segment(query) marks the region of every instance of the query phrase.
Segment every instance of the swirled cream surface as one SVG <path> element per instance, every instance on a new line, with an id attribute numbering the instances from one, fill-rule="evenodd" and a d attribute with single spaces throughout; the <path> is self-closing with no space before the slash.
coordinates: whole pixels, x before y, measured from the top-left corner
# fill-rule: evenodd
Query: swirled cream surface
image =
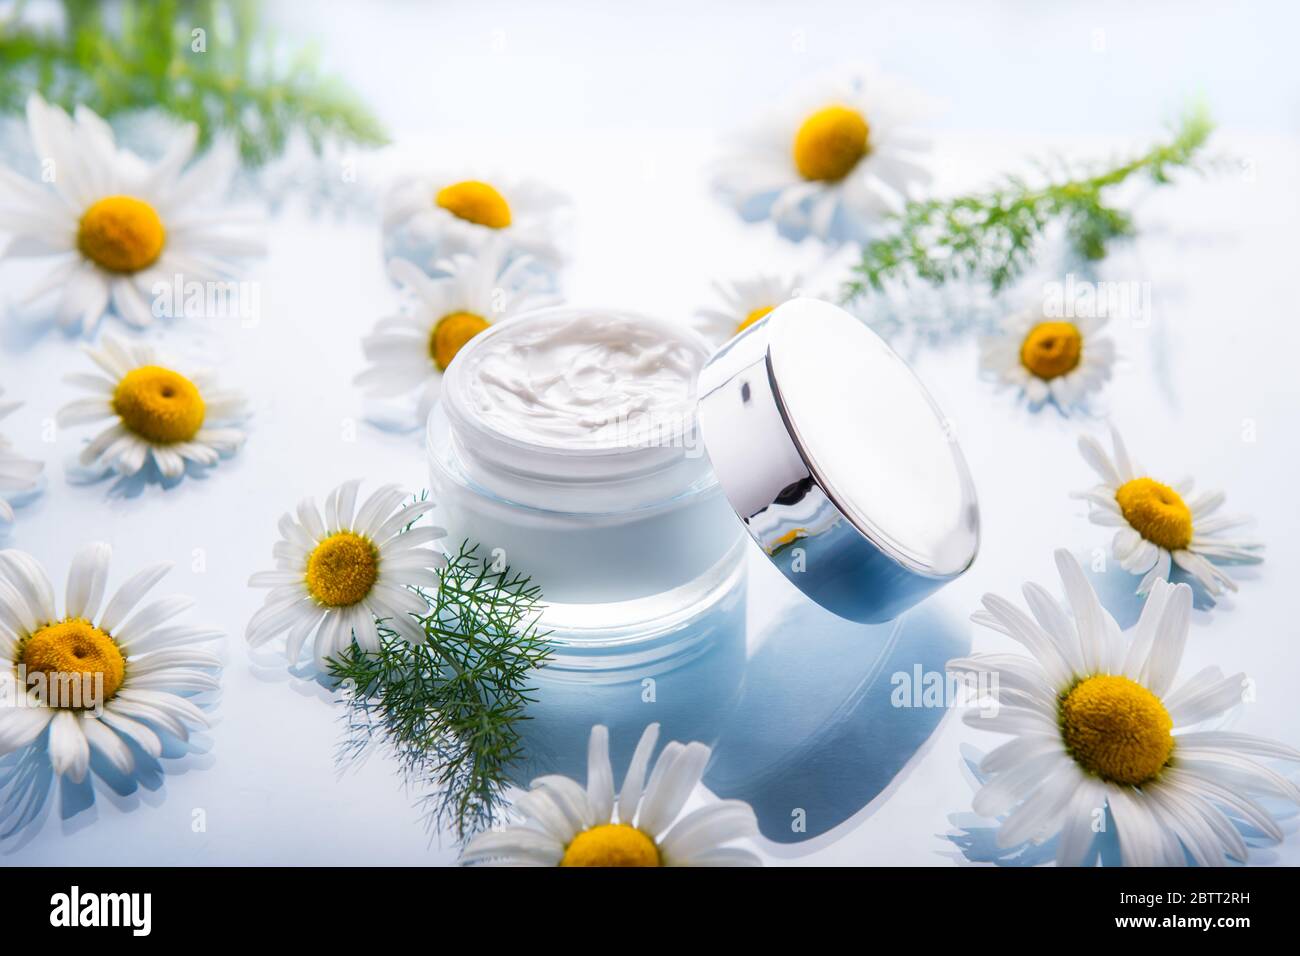
<path id="1" fill-rule="evenodd" d="M 577 449 L 610 448 L 657 442 L 692 426 L 696 377 L 708 356 L 703 343 L 685 329 L 663 321 L 617 313 L 564 309 L 503 323 L 478 336 L 458 358 L 455 379 L 459 400 L 473 412 L 480 424 L 496 432 L 533 445 Z"/>

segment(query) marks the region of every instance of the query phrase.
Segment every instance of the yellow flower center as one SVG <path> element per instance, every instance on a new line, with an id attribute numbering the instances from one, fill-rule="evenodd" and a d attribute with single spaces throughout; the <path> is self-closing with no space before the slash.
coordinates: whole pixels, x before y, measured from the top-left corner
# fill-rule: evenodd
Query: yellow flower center
<path id="1" fill-rule="evenodd" d="M 450 185 L 439 190 L 435 198 L 436 204 L 460 218 L 473 223 L 496 229 L 510 227 L 512 220 L 511 210 L 506 200 L 497 189 L 485 182 L 470 180 Z"/>
<path id="2" fill-rule="evenodd" d="M 154 444 L 169 444 L 190 441 L 204 424 L 205 403 L 197 387 L 186 377 L 172 370 L 157 366 L 142 366 L 127 373 L 119 382 L 114 392 L 112 406 L 124 425 L 132 432 Z"/>
<path id="3" fill-rule="evenodd" d="M 442 317 L 436 324 L 430 337 L 429 348 L 431 357 L 440 371 L 445 371 L 463 346 L 471 339 L 489 326 L 489 322 L 483 317 L 474 313 L 462 312 L 451 313 Z"/>
<path id="4" fill-rule="evenodd" d="M 1173 551 L 1185 549 L 1190 545 L 1193 535 L 1192 514 L 1182 498 L 1172 487 L 1146 477 L 1129 480 L 1116 490 L 1116 499 L 1128 524 L 1147 540 L 1166 550 Z"/>
<path id="5" fill-rule="evenodd" d="M 658 850 L 652 839 L 640 830 L 625 824 L 604 824 L 593 827 L 578 834 L 568 846 L 560 863 L 561 867 L 659 867 L 661 863 Z"/>
<path id="6" fill-rule="evenodd" d="M 62 678 L 75 675 L 80 678 L 102 675 L 103 703 L 114 696 L 123 683 L 125 672 L 125 658 L 111 637 L 85 619 L 71 618 L 41 627 L 24 642 L 19 659 L 26 669 L 28 678 L 37 671 Z M 48 702 L 52 707 L 60 704 L 62 696 L 51 693 Z M 91 706 L 94 701 L 85 701 L 86 706 Z"/>
<path id="7" fill-rule="evenodd" d="M 1035 325 L 1024 338 L 1020 352 L 1021 364 L 1038 379 L 1049 380 L 1074 370 L 1079 364 L 1082 352 L 1082 337 L 1078 329 L 1073 323 L 1060 321 L 1047 321 Z"/>
<path id="8" fill-rule="evenodd" d="M 132 273 L 150 266 L 159 258 L 165 242 L 166 231 L 156 210 L 147 202 L 130 196 L 118 195 L 104 198 L 92 204 L 81 217 L 76 244 L 81 253 L 106 270 L 121 273 Z"/>
<path id="9" fill-rule="evenodd" d="M 775 306 L 764 306 L 750 311 L 743 321 L 736 328 L 735 333 L 738 333 L 748 328 L 763 318 L 774 310 Z"/>
<path id="10" fill-rule="evenodd" d="M 307 561 L 306 582 L 309 592 L 320 604 L 332 607 L 352 606 L 368 595 L 378 576 L 378 552 L 370 540 L 351 531 L 339 531 L 325 538 L 314 548 Z"/>
<path id="11" fill-rule="evenodd" d="M 815 112 L 806 118 L 797 131 L 793 146 L 793 158 L 798 171 L 805 180 L 836 182 L 846 177 L 869 151 L 869 124 L 861 113 L 851 108 L 839 105 L 831 105 Z"/>
<path id="12" fill-rule="evenodd" d="M 1169 761 L 1173 750 L 1172 719 L 1162 703 L 1150 690 L 1126 677 L 1114 675 L 1099 675 L 1082 680 L 1062 698 L 1059 710 L 1060 726 L 1065 745 L 1072 758 L 1087 771 L 1109 782 L 1139 786 L 1153 779 Z"/>

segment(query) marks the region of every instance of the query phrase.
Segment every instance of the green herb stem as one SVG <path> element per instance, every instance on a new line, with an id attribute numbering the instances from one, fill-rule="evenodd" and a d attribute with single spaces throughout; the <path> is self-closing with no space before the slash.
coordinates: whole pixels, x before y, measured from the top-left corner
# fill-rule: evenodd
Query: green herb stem
<path id="1" fill-rule="evenodd" d="M 1039 242 L 1050 223 L 1063 222 L 1067 239 L 1076 252 L 1091 261 L 1105 257 L 1112 241 L 1131 236 L 1135 230 L 1131 214 L 1106 202 L 1105 192 L 1141 174 L 1158 184 L 1169 183 L 1173 169 L 1195 168 L 1199 154 L 1214 128 L 1206 111 L 1200 107 L 1186 114 L 1169 140 L 1132 159 L 1094 173 L 1081 173 L 1041 186 L 1031 186 L 1018 177 L 1009 177 L 990 190 L 950 198 L 912 201 L 891 221 L 888 233 L 868 243 L 843 292 L 845 302 L 884 288 L 888 282 L 918 279 L 937 285 L 962 277 L 984 280 L 996 294 L 1033 264 Z"/>
<path id="2" fill-rule="evenodd" d="M 81 103 L 107 118 L 130 112 L 157 110 L 199 126 L 201 146 L 223 131 L 232 134 L 247 165 L 258 166 L 282 153 L 292 133 L 300 131 L 317 151 L 329 140 L 362 145 L 380 145 L 388 140 L 382 127 L 353 94 L 334 79 L 321 76 L 312 51 L 299 51 L 288 57 L 268 36 L 254 0 L 126 0 L 110 6 L 93 0 L 64 0 L 62 29 L 34 25 L 26 19 L 22 2 L 0 24 L 0 110 L 21 111 L 31 89 L 39 90 L 46 99 L 70 109 Z M 120 12 L 120 18 L 107 17 L 105 8 Z"/>
<path id="3" fill-rule="evenodd" d="M 355 759 L 377 742 L 392 749 L 407 785 L 419 791 L 424 820 L 429 829 L 453 829 L 459 840 L 493 823 L 501 811 L 510 773 L 522 755 L 518 728 L 533 697 L 532 676 L 549 658 L 550 646 L 537 624 L 542 594 L 528 578 L 507 568 L 495 572 L 467 541 L 440 573 L 440 586 L 428 599 L 431 612 L 421 620 L 426 642 L 411 646 L 380 621 L 381 646 L 377 652 L 363 652 L 354 644 L 330 664 L 330 676 L 352 688 L 346 703 L 347 732 L 340 753 L 341 760 Z"/>

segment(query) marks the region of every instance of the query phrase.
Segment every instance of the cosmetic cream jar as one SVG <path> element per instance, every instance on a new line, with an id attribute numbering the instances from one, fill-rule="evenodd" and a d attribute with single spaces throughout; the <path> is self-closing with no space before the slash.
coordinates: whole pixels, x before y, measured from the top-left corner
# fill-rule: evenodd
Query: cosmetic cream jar
<path id="1" fill-rule="evenodd" d="M 525 778 L 534 768 L 561 766 L 586 750 L 586 735 L 594 722 L 611 726 L 614 750 L 633 747 L 644 724 L 657 719 L 674 739 L 713 740 L 738 695 L 745 654 L 745 535 L 699 443 L 695 414 L 695 382 L 710 353 L 703 340 L 682 325 L 622 312 L 556 307 L 499 323 L 472 339 L 449 368 L 426 434 L 433 492 L 450 541 L 477 543 L 480 556 L 528 575 L 540 588 L 546 606 L 539 626 L 550 633 L 551 660 L 535 674 L 537 694 L 524 725 Z"/>

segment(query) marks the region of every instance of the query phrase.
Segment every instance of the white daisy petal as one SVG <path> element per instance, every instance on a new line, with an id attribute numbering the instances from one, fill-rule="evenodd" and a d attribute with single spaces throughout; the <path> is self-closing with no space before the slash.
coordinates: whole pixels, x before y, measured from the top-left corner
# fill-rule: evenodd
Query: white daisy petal
<path id="1" fill-rule="evenodd" d="M 1211 595 L 1218 596 L 1225 588 L 1236 592 L 1237 586 L 1228 575 L 1221 571 L 1204 558 L 1189 551 L 1178 551 L 1175 559 L 1179 566 L 1197 579 Z"/>
<path id="2" fill-rule="evenodd" d="M 1138 623 L 1134 627 L 1128 651 L 1121 669 L 1121 673 L 1133 680 L 1140 680 L 1164 613 L 1165 605 L 1174 588 L 1165 581 L 1160 581 L 1154 585 L 1144 604 Z"/>
<path id="3" fill-rule="evenodd" d="M 1170 768 L 1164 775 L 1163 785 L 1173 786 L 1190 793 L 1194 793 L 1229 809 L 1250 825 L 1264 833 L 1273 840 L 1279 842 L 1283 839 L 1283 831 L 1264 807 L 1247 795 L 1224 785 L 1202 774 L 1189 773 L 1179 768 Z"/>
<path id="4" fill-rule="evenodd" d="M 618 798 L 618 819 L 625 823 L 631 823 L 634 819 L 635 812 L 641 798 L 652 755 L 658 739 L 659 723 L 651 723 L 645 729 L 634 752 Z"/>
<path id="5" fill-rule="evenodd" d="M 591 729 L 588 751 L 587 794 L 592 811 L 598 821 L 607 821 L 611 819 L 614 799 L 614 788 L 608 748 L 608 729 L 602 725 L 596 725 Z"/>
<path id="6" fill-rule="evenodd" d="M 1058 549 L 1055 553 L 1055 561 L 1077 624 L 1081 653 L 1085 671 L 1094 673 L 1102 669 L 1104 661 L 1105 646 L 1103 642 L 1110 620 L 1109 616 L 1103 608 L 1077 560 L 1067 551 Z"/>
<path id="7" fill-rule="evenodd" d="M 50 722 L 49 739 L 49 755 L 56 775 L 67 775 L 74 783 L 83 780 L 89 763 L 89 743 L 82 728 L 83 720 L 71 710 L 59 710 Z"/>
<path id="8" fill-rule="evenodd" d="M 1008 601 L 993 594 L 986 594 L 983 599 L 986 609 L 1006 627 L 1008 635 L 1026 647 L 1040 663 L 1054 683 L 1065 682 L 1072 669 L 1063 649 L 1040 627 L 1031 619 Z"/>
<path id="9" fill-rule="evenodd" d="M 530 861 L 545 866 L 556 866 L 564 854 L 564 847 L 548 834 L 524 827 L 512 827 L 502 831 L 490 831 L 479 834 L 472 838 L 461 855 L 461 862 L 467 864 L 501 862 Z"/>
<path id="10" fill-rule="evenodd" d="M 1073 670 L 1083 670 L 1083 656 L 1077 633 L 1064 610 L 1053 596 L 1042 587 L 1030 582 L 1024 585 L 1022 592 L 1030 609 L 1039 625 L 1053 640 L 1067 666 Z"/>
<path id="11" fill-rule="evenodd" d="M 45 571 L 36 560 L 23 551 L 11 550 L 0 551 L 0 577 L 7 575 L 15 593 L 25 606 L 26 614 L 22 619 L 27 628 L 31 629 L 57 619 L 53 587 Z M 15 611 L 21 613 L 21 609 L 16 607 Z"/>
<path id="12" fill-rule="evenodd" d="M 1186 584 L 1179 584 L 1170 590 L 1157 625 L 1151 649 L 1142 673 L 1142 681 L 1151 692 L 1161 697 L 1168 691 L 1180 664 L 1189 629 L 1192 606 L 1192 591 Z"/>
<path id="13" fill-rule="evenodd" d="M 1125 569 L 1135 574 L 1144 574 L 1156 566 L 1163 550 L 1149 541 L 1141 540 L 1133 551 L 1122 563 Z"/>
<path id="14" fill-rule="evenodd" d="M 1300 788 L 1278 772 L 1238 754 L 1218 748 L 1200 748 L 1179 746 L 1178 751 L 1178 762 L 1188 773 L 1202 775 L 1221 775 L 1225 781 L 1235 781 L 1236 785 L 1268 795 L 1276 796 L 1293 803 L 1300 803 Z"/>
<path id="15" fill-rule="evenodd" d="M 673 755 L 672 763 L 659 776 L 653 775 L 644 795 L 637 822 L 638 827 L 648 834 L 660 834 L 677 815 L 702 777 L 711 754 L 711 749 L 702 743 L 692 742 Z M 663 761 L 668 750 L 658 758 Z"/>
<path id="16" fill-rule="evenodd" d="M 1061 748 L 1055 752 L 1038 754 L 1024 760 L 1021 764 L 990 779 L 973 798 L 972 809 L 981 816 L 993 819 L 1007 812 L 1024 798 L 1026 794 L 1037 789 L 1041 783 L 1070 761 Z"/>
<path id="17" fill-rule="evenodd" d="M 1086 862 L 1086 857 L 1097 836 L 1096 821 L 1104 810 L 1106 797 L 1104 787 L 1097 781 L 1081 774 L 1076 787 L 1063 813 L 1063 823 L 1058 843 L 1056 861 L 1058 866 L 1079 866 Z"/>
<path id="18" fill-rule="evenodd" d="M 158 626 L 194 606 L 194 600 L 187 596 L 174 596 L 156 601 L 139 610 L 123 624 L 119 625 L 114 634 L 120 646 L 129 650 L 136 641 L 145 637 Z"/>
<path id="19" fill-rule="evenodd" d="M 82 719 L 80 726 L 90 747 L 104 756 L 115 769 L 124 774 L 130 773 L 134 766 L 134 759 L 130 750 L 120 736 L 98 719 Z"/>
<path id="20" fill-rule="evenodd" d="M 1300 762 L 1300 750 L 1290 746 L 1253 735 L 1240 733 L 1220 731 L 1205 731 L 1180 734 L 1177 739 L 1179 748 L 1216 749 L 1274 759 L 1284 759 Z"/>
<path id="21" fill-rule="evenodd" d="M 672 825 L 660 843 L 661 852 L 668 865 L 684 866 L 691 865 L 697 855 L 715 849 L 718 843 L 757 836 L 759 832 L 755 813 L 747 803 L 737 800 L 722 800 L 691 812 Z"/>
<path id="22" fill-rule="evenodd" d="M 1168 582 L 1172 563 L 1171 553 L 1162 549 L 1158 549 L 1156 562 L 1140 581 L 1137 590 L 1138 595 L 1149 593 L 1158 581 Z"/>
<path id="23" fill-rule="evenodd" d="M 566 845 L 572 840 L 576 833 L 564 810 L 554 801 L 549 791 L 542 789 L 534 789 L 517 797 L 514 801 L 514 808 L 525 816 L 528 823 L 545 832 L 562 845 Z"/>
<path id="24" fill-rule="evenodd" d="M 564 813 L 569 827 L 573 833 L 590 828 L 598 822 L 584 788 L 572 779 L 558 775 L 547 775 L 534 779 L 530 785 L 533 789 L 541 789 L 549 792 L 555 805 Z"/>
<path id="25" fill-rule="evenodd" d="M 1058 759 L 1051 770 L 1016 808 L 1010 812 L 998 830 L 997 841 L 1000 846 L 1014 846 L 1034 838 L 1042 831 L 1057 832 L 1060 826 L 1059 816 L 1070 801 L 1078 786 L 1082 773 L 1072 761 Z"/>
<path id="26" fill-rule="evenodd" d="M 1116 469 L 1109 457 L 1096 439 L 1090 436 L 1082 436 L 1079 440 L 1079 449 L 1085 460 L 1108 486 L 1118 487 L 1122 482 Z"/>
<path id="27" fill-rule="evenodd" d="M 56 712 L 51 709 L 43 707 L 0 707 L 0 755 L 7 754 L 33 743 L 45 730 Z"/>
<path id="28" fill-rule="evenodd" d="M 981 773 L 992 775 L 1007 771 L 1033 758 L 1041 756 L 1050 752 L 1059 753 L 1061 749 L 1059 734 L 1045 731 L 1037 734 L 1023 734 L 1015 737 L 986 754 L 979 766 Z"/>
<path id="29" fill-rule="evenodd" d="M 1160 825 L 1176 838 L 1197 866 L 1206 867 L 1227 865 L 1227 860 L 1219 839 L 1187 802 L 1167 788 L 1151 787 L 1144 793 L 1144 797 L 1158 813 Z"/>
<path id="30" fill-rule="evenodd" d="M 1224 677 L 1217 667 L 1209 667 L 1200 672 L 1186 684 L 1169 695 L 1164 702 L 1176 727 L 1192 725 L 1221 715 L 1231 708 L 1243 702 L 1248 684 L 1244 673 Z"/>
<path id="31" fill-rule="evenodd" d="M 1137 797 L 1122 789 L 1111 786 L 1108 790 L 1108 801 L 1115 821 L 1122 859 L 1126 866 L 1153 866 L 1162 862 L 1163 842 L 1158 825 L 1151 812 Z"/>
<path id="32" fill-rule="evenodd" d="M 359 532 L 369 537 L 380 524 L 390 515 L 392 511 L 408 494 L 397 485 L 385 485 L 373 492 L 359 508 L 353 527 Z"/>
<path id="33" fill-rule="evenodd" d="M 301 607 L 287 633 L 286 642 L 286 658 L 292 664 L 296 664 L 300 659 L 303 646 L 316 630 L 326 614 L 325 610 L 313 604 Z"/>
<path id="34" fill-rule="evenodd" d="M 1138 477 L 1123 440 L 1117 429 L 1111 424 L 1109 428 L 1113 446 L 1117 473 L 1122 482 L 1126 482 Z"/>
<path id="35" fill-rule="evenodd" d="M 106 543 L 94 543 L 74 554 L 67 581 L 66 609 L 67 617 L 93 619 L 98 612 L 104 595 L 112 549 Z"/>

